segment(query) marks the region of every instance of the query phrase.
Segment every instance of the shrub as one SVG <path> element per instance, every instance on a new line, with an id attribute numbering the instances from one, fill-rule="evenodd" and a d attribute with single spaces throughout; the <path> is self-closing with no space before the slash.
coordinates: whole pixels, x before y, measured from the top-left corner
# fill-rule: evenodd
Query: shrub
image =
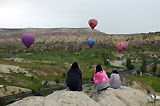
<path id="1" fill-rule="evenodd" d="M 126 67 L 129 69 L 127 70 L 131 70 L 131 60 L 132 59 L 128 58 L 126 60 Z"/>
<path id="2" fill-rule="evenodd" d="M 106 72 L 107 76 L 110 78 L 111 73 L 110 72 Z"/>
<path id="3" fill-rule="evenodd" d="M 62 73 L 62 77 L 65 78 L 66 77 L 66 73 Z"/>
<path id="4" fill-rule="evenodd" d="M 53 80 L 58 84 L 60 83 L 60 80 L 58 79 Z"/>
<path id="5" fill-rule="evenodd" d="M 3 106 L 4 104 L 4 103 L 1 97 L 0 100 L 0 106 Z"/>

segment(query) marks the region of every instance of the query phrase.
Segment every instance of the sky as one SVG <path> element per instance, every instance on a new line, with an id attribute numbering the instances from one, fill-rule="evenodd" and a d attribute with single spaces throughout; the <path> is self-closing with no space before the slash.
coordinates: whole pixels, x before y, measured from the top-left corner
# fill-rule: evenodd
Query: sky
<path id="1" fill-rule="evenodd" d="M 149 32 L 160 31 L 160 0 L 0 0 L 0 28 L 29 28 L 27 27 L 36 28 L 58 28 L 62 27 L 75 28 L 81 28 L 88 27 L 88 20 L 93 18 L 98 20 L 98 24 L 95 29 L 105 33 L 114 33 L 125 34 Z"/>

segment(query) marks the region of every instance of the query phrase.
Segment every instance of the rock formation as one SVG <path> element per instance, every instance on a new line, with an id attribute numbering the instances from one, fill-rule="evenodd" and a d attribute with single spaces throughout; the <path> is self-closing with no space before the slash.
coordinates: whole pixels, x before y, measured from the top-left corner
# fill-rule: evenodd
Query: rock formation
<path id="1" fill-rule="evenodd" d="M 62 91 L 57 91 L 45 97 L 29 97 L 9 105 L 7 106 L 152 106 L 153 104 L 153 99 L 142 91 L 140 90 L 133 89 L 128 87 L 124 87 L 123 89 L 114 89 L 110 88 L 104 91 L 98 92 L 96 91 L 92 93 L 90 97 L 88 96 L 83 92 L 79 92 L 75 91 L 76 92 L 71 91 L 61 90 Z M 154 105 L 158 106 L 158 104 L 154 104 Z"/>

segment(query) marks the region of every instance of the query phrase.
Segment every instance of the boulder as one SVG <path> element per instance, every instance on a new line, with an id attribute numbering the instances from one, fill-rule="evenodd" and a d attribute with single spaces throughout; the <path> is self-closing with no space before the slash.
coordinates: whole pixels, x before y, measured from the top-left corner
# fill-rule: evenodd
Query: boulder
<path id="1" fill-rule="evenodd" d="M 124 87 L 123 89 L 114 89 L 110 88 L 104 91 L 98 92 L 93 93 L 90 97 L 102 106 L 147 106 L 153 101 L 151 97 L 140 90 L 133 89 L 128 87 Z"/>
<path id="2" fill-rule="evenodd" d="M 9 105 L 10 106 L 60 106 L 60 105 L 56 103 L 56 102 L 51 99 L 47 99 L 43 97 L 34 96 L 32 97 L 28 97 L 14 103 Z"/>
<path id="3" fill-rule="evenodd" d="M 54 93 L 46 97 L 28 97 L 22 100 L 21 100 L 7 106 L 101 106 L 93 100 L 89 98 L 90 97 L 85 94 L 86 93 L 80 92 L 76 92 L 78 91 L 72 92 L 74 91 L 67 91 L 63 90 L 61 91 L 57 91 Z"/>
<path id="4" fill-rule="evenodd" d="M 17 73 L 21 73 L 19 72 L 23 73 L 27 73 L 29 72 L 25 70 L 25 69 L 18 66 L 10 65 L 0 64 L 0 72 L 7 73 L 13 72 Z"/>
<path id="5" fill-rule="evenodd" d="M 98 92 L 96 91 L 92 92 L 92 93 L 90 96 L 90 97 L 83 92 L 73 91 L 67 91 L 65 90 L 57 91 L 45 97 L 28 97 L 24 99 L 9 105 L 7 106 L 150 106 L 154 105 L 155 106 L 159 106 L 159 104 L 153 102 L 155 101 L 151 98 L 151 97 L 140 90 L 138 90 L 131 88 L 127 87 L 123 87 L 123 89 L 115 89 L 109 88 L 106 90 Z"/>
<path id="6" fill-rule="evenodd" d="M 23 88 L 12 86 L 0 85 L 0 97 L 8 96 L 11 95 L 20 93 L 25 92 L 29 92 L 32 90 L 24 88 Z"/>

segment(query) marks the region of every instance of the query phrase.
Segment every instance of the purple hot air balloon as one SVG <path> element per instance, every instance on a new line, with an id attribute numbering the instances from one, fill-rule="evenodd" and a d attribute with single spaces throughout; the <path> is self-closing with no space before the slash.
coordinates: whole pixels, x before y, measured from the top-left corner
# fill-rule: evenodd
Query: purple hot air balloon
<path id="1" fill-rule="evenodd" d="M 27 48 L 28 48 L 34 43 L 35 39 L 34 35 L 30 34 L 23 34 L 21 38 L 22 41 Z"/>

